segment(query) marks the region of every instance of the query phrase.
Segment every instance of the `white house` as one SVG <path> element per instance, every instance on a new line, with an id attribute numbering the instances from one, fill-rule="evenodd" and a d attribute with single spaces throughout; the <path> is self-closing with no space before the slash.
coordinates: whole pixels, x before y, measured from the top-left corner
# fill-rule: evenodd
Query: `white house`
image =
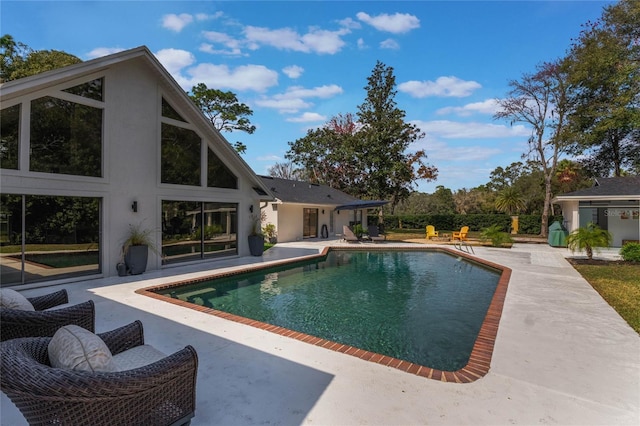
<path id="1" fill-rule="evenodd" d="M 612 247 L 620 247 L 627 241 L 640 241 L 640 177 L 630 177 L 597 178 L 592 187 L 557 196 L 551 201 L 561 206 L 565 227 L 570 231 L 586 226 L 590 221 L 611 233 L 613 237 Z"/>
<path id="2" fill-rule="evenodd" d="M 0 281 L 3 286 L 110 276 L 117 273 L 116 266 L 121 260 L 123 243 L 131 226 L 139 226 L 148 231 L 153 242 L 146 269 L 157 269 L 177 263 L 205 261 L 224 256 L 249 255 L 247 239 L 251 226 L 250 210 L 272 197 L 269 190 L 194 104 L 176 82 L 145 46 L 0 85 L 1 117 L 0 162 L 1 191 L 0 208 Z"/>
<path id="3" fill-rule="evenodd" d="M 361 200 L 329 186 L 299 181 L 266 176 L 260 176 L 263 183 L 275 197 L 276 201 L 264 203 L 260 206 L 265 214 L 263 226 L 270 223 L 276 226 L 277 242 L 286 242 L 312 238 L 325 238 L 334 237 L 342 233 L 343 225 L 362 224 L 366 229 L 367 223 L 366 209 L 384 205 L 387 201 L 379 201 Z"/>

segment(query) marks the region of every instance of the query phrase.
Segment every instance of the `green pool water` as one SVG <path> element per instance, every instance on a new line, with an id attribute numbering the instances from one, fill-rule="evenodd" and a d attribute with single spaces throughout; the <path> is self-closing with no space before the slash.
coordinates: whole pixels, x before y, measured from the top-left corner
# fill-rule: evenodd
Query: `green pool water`
<path id="1" fill-rule="evenodd" d="M 163 290 L 158 293 L 234 314 L 429 367 L 446 371 L 455 371 L 466 365 L 500 277 L 499 272 L 446 253 L 437 251 L 331 251 L 324 260 L 242 274 Z"/>

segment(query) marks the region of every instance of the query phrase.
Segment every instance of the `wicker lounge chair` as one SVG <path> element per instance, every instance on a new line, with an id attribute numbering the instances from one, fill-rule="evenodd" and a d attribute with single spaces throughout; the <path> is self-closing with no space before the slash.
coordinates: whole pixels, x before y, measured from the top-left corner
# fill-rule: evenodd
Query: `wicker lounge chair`
<path id="1" fill-rule="evenodd" d="M 94 372 L 50 367 L 48 348 L 51 337 L 11 339 L 0 344 L 0 387 L 22 413 L 30 424 L 91 425 L 177 425 L 188 424 L 194 415 L 197 362 L 197 355 L 194 349 L 190 346 L 146 366 L 119 372 Z M 140 320 L 109 332 L 98 334 L 114 355 L 144 344 L 143 329 Z"/>
<path id="2" fill-rule="evenodd" d="M 354 233 L 347 225 L 343 225 L 343 239 L 348 242 L 357 242 L 360 240 L 359 239 Z"/>
<path id="3" fill-rule="evenodd" d="M 37 297 L 27 298 L 36 311 L 28 311 L 16 309 L 0 308 L 0 341 L 23 337 L 33 337 L 52 336 L 61 326 L 72 324 L 78 325 L 92 332 L 95 330 L 95 309 L 93 301 L 89 301 L 74 305 L 57 309 L 49 309 L 69 302 L 67 291 L 63 289 L 53 293 Z"/>
<path id="4" fill-rule="evenodd" d="M 374 242 L 381 242 L 385 240 L 387 238 L 383 235 L 380 235 L 378 228 L 376 225 L 369 225 L 368 228 L 368 235 L 370 240 Z"/>

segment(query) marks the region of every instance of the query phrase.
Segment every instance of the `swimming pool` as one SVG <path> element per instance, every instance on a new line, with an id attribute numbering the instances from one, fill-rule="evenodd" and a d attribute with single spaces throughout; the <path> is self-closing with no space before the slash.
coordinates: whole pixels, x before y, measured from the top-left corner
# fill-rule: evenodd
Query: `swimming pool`
<path id="1" fill-rule="evenodd" d="M 332 250 L 324 257 L 310 261 L 181 285 L 150 289 L 162 298 L 187 305 L 194 304 L 225 317 L 251 319 L 269 330 L 269 324 L 286 331 L 293 331 L 305 337 L 315 336 L 312 343 L 349 353 L 378 362 L 388 361 L 391 366 L 399 362 L 408 370 L 416 366 L 427 375 L 437 371 L 458 372 L 457 381 L 472 381 L 483 375 L 482 369 L 488 370 L 493 342 L 487 343 L 487 337 L 497 332 L 497 323 L 488 317 L 495 317 L 496 294 L 504 295 L 507 280 L 499 287 L 505 272 L 496 265 L 483 265 L 476 260 L 469 262 L 465 256 L 445 250 L 376 250 L 372 251 L 350 250 Z M 501 310 L 500 296 L 497 301 Z M 467 376 L 460 372 L 466 369 Z"/>

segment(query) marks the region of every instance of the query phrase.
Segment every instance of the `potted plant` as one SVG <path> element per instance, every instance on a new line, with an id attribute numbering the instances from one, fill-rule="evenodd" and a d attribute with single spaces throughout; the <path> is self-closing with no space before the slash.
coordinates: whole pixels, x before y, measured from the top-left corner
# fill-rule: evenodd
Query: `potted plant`
<path id="1" fill-rule="evenodd" d="M 146 269 L 149 247 L 155 252 L 155 251 L 151 237 L 152 230 L 148 229 L 143 229 L 141 224 L 137 225 L 129 225 L 129 233 L 123 244 L 124 263 L 128 273 L 133 275 L 142 274 Z"/>
<path id="2" fill-rule="evenodd" d="M 262 256 L 264 249 L 264 236 L 262 233 L 261 225 L 267 214 L 263 211 L 259 214 L 254 214 L 251 216 L 252 224 L 252 228 L 248 238 L 249 247 L 251 255 L 256 256 Z"/>
<path id="3" fill-rule="evenodd" d="M 263 229 L 263 234 L 267 237 L 270 244 L 274 244 L 277 242 L 276 233 L 276 228 L 274 224 L 270 223 L 267 223 Z"/>

